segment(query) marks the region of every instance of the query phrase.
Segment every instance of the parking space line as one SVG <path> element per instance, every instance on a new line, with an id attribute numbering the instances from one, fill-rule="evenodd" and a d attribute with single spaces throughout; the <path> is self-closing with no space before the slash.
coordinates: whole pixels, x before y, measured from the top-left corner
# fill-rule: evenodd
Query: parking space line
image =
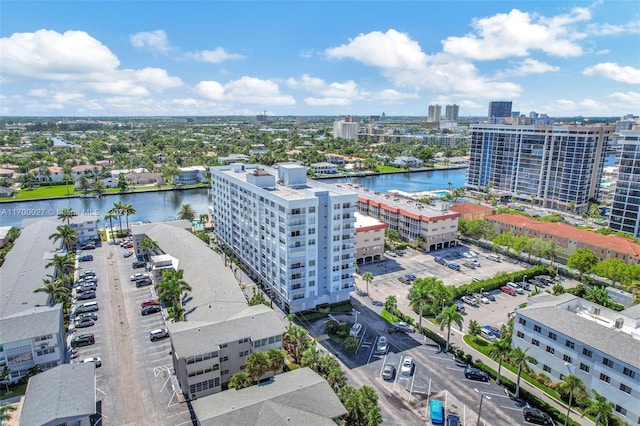
<path id="1" fill-rule="evenodd" d="M 166 419 L 170 418 L 180 415 L 182 415 L 190 412 L 187 410 L 183 411 L 180 411 L 182 412 L 176 413 L 165 417 L 168 418 Z"/>
<path id="2" fill-rule="evenodd" d="M 163 357 L 161 358 L 160 358 L 156 360 L 150 360 L 149 363 L 153 363 L 166 361 L 166 358 L 168 357 Z"/>
<path id="3" fill-rule="evenodd" d="M 523 410 L 524 409 L 520 408 L 505 406 L 502 405 L 498 407 L 502 408 L 517 411 L 522 412 Z M 528 424 L 532 424 L 525 421 L 524 423 Z"/>

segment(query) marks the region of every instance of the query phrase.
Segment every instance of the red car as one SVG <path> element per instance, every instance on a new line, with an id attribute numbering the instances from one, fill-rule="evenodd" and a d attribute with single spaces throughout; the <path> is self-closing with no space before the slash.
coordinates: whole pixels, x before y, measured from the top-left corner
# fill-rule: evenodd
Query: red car
<path id="1" fill-rule="evenodd" d="M 154 299 L 150 299 L 142 302 L 141 303 L 141 308 L 148 306 L 159 305 L 160 305 L 160 302 L 158 300 Z"/>
<path id="2" fill-rule="evenodd" d="M 503 286 L 499 289 L 503 292 L 512 296 L 514 296 L 516 295 L 516 291 L 511 288 L 507 286 Z"/>
<path id="3" fill-rule="evenodd" d="M 126 249 L 134 248 L 133 247 L 133 243 L 131 242 L 127 242 L 129 243 L 125 243 L 122 247 Z"/>

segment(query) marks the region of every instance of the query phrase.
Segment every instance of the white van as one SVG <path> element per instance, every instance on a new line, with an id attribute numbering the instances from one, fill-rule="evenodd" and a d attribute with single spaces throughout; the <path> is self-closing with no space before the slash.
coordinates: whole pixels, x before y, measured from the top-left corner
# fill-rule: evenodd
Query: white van
<path id="1" fill-rule="evenodd" d="M 494 254 L 490 254 L 486 256 L 488 259 L 497 262 L 501 262 L 501 259 L 499 255 Z"/>
<path id="2" fill-rule="evenodd" d="M 513 282 L 509 282 L 505 285 L 515 291 L 519 294 L 523 294 L 524 292 L 524 291 L 521 286 Z"/>
<path id="3" fill-rule="evenodd" d="M 85 313 L 98 311 L 99 307 L 97 302 L 86 302 L 76 307 L 75 311 L 74 311 L 76 314 L 81 313 Z"/>
<path id="4" fill-rule="evenodd" d="M 167 330 L 163 328 L 160 329 L 157 329 L 150 331 L 150 341 L 152 341 L 159 340 L 170 336 Z"/>

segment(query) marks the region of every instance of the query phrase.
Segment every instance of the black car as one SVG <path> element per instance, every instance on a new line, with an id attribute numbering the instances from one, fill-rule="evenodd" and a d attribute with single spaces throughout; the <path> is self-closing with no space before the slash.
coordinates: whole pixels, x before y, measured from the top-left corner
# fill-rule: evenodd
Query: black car
<path id="1" fill-rule="evenodd" d="M 489 380 L 489 376 L 486 372 L 476 368 L 472 367 L 466 367 L 464 371 L 465 378 L 473 380 L 478 380 L 488 382 Z"/>
<path id="2" fill-rule="evenodd" d="M 132 262 L 132 268 L 135 269 L 142 268 L 146 266 L 146 263 L 143 261 L 136 261 Z"/>
<path id="3" fill-rule="evenodd" d="M 83 255 L 79 257 L 78 256 L 78 261 L 81 262 L 93 261 L 94 260 L 92 255 Z"/>
<path id="4" fill-rule="evenodd" d="M 460 426 L 460 418 L 458 415 L 454 414 L 448 414 L 447 419 L 447 425 L 450 426 Z"/>
<path id="5" fill-rule="evenodd" d="M 95 343 L 95 338 L 93 334 L 83 334 L 73 338 L 70 343 L 72 348 L 91 345 Z"/>
<path id="6" fill-rule="evenodd" d="M 152 284 L 152 280 L 148 277 L 142 277 L 144 278 L 137 279 L 135 282 L 136 287 L 139 288 L 145 286 L 151 285 Z"/>
<path id="7" fill-rule="evenodd" d="M 93 290 L 89 290 L 78 294 L 76 298 L 78 300 L 88 300 L 95 299 L 96 297 L 96 292 Z"/>
<path id="8" fill-rule="evenodd" d="M 546 425 L 553 425 L 554 423 L 550 416 L 546 413 L 538 409 L 531 407 L 525 407 L 523 410 L 523 415 L 526 421 L 532 423 Z"/>
<path id="9" fill-rule="evenodd" d="M 146 306 L 142 308 L 141 309 L 141 315 L 145 316 L 151 314 L 156 313 L 161 311 L 161 307 L 157 305 L 149 305 L 151 306 Z"/>

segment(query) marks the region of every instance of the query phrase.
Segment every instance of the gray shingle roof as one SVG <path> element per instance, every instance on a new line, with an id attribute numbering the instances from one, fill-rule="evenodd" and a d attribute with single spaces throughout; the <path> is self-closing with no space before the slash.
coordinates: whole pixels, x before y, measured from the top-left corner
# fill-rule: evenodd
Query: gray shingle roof
<path id="1" fill-rule="evenodd" d="M 265 426 L 295 425 L 314 426 L 335 426 L 334 419 L 348 413 L 337 396 L 323 378 L 307 367 L 275 376 L 271 381 L 240 390 L 231 390 L 199 398 L 191 403 L 201 426 L 226 425 Z"/>
<path id="2" fill-rule="evenodd" d="M 27 309 L 19 313 L 6 317 L 0 318 L 0 330 L 2 330 L 2 343 L 6 343 L 19 341 L 43 335 L 59 333 L 62 320 L 62 304 L 58 304 L 53 306 L 44 306 Z"/>
<path id="3" fill-rule="evenodd" d="M 622 311 L 621 314 L 622 314 L 630 318 L 636 319 L 640 319 L 640 304 L 639 304 L 632 306 Z"/>
<path id="4" fill-rule="evenodd" d="M 555 302 L 551 301 L 541 303 L 537 303 L 517 311 L 520 316 L 525 317 L 556 331 L 570 337 L 575 340 L 598 350 L 633 367 L 640 368 L 640 340 L 634 338 L 629 335 L 580 316 L 563 307 L 557 306 L 557 304 L 566 302 L 575 296 L 568 295 Z"/>
<path id="5" fill-rule="evenodd" d="M 187 321 L 221 321 L 226 320 L 243 310 L 247 307 L 247 301 L 235 278 L 231 269 L 224 266 L 223 260 L 200 239 L 182 227 L 185 223 L 190 226 L 188 221 L 171 222 L 137 225 L 133 227 L 133 233 L 138 234 L 145 234 L 157 243 L 161 250 L 179 260 L 179 269 L 184 271 L 184 279 L 192 288 L 188 300 L 184 306 L 186 312 L 185 317 Z"/>
<path id="6" fill-rule="evenodd" d="M 11 251 L 7 254 L 5 261 L 0 269 L 0 317 L 12 315 L 34 306 L 47 304 L 48 295 L 44 293 L 33 293 L 33 290 L 43 286 L 42 280 L 54 273 L 53 269 L 44 267 L 56 255 L 65 253 L 53 251 L 60 246 L 60 242 L 55 243 L 47 238 L 52 234 L 61 223 L 53 218 L 42 218 L 37 220 L 23 220 L 23 228 Z"/>
<path id="7" fill-rule="evenodd" d="M 265 305 L 257 305 L 247 308 L 235 316 L 224 321 L 212 323 L 208 322 L 195 322 L 191 321 L 174 323 L 168 325 L 174 349 L 177 355 L 182 358 L 201 354 L 219 349 L 217 345 L 248 337 L 255 340 L 283 334 L 286 330 L 285 326 L 276 312 Z"/>
<path id="8" fill-rule="evenodd" d="M 27 388 L 20 418 L 20 426 L 38 426 L 46 424 L 58 424 L 78 420 L 96 413 L 95 380 L 95 367 L 93 363 L 76 363 L 61 365 L 32 377 Z"/>

